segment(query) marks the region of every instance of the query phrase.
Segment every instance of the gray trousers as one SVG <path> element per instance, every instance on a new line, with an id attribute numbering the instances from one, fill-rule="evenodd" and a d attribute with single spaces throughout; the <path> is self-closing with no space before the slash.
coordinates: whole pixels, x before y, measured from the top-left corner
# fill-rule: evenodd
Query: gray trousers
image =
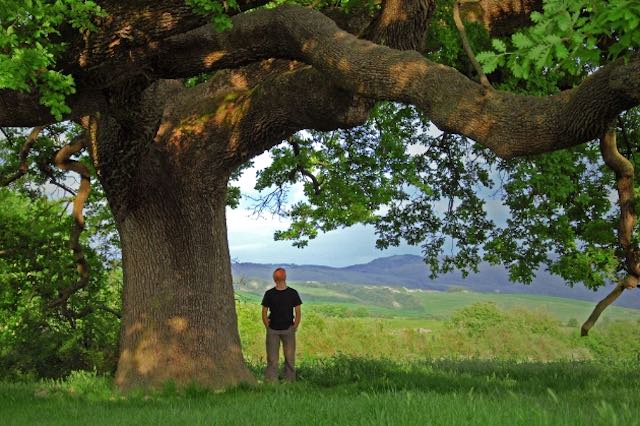
<path id="1" fill-rule="evenodd" d="M 265 382 L 277 381 L 278 376 L 279 354 L 280 342 L 282 342 L 285 362 L 284 369 L 284 378 L 288 381 L 294 382 L 296 378 L 295 363 L 295 353 L 296 345 L 295 332 L 292 326 L 284 330 L 275 330 L 267 327 L 266 340 L 267 364 L 265 371 Z"/>

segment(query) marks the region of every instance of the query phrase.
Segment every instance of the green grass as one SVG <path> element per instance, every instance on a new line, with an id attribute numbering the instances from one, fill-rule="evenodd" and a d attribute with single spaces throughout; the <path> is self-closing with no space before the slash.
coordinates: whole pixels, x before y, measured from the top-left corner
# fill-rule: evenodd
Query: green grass
<path id="1" fill-rule="evenodd" d="M 378 288 L 327 286 L 295 285 L 305 300 L 302 325 L 298 333 L 298 383 L 291 384 L 247 386 L 216 393 L 192 386 L 178 391 L 172 385 L 150 393 L 134 392 L 123 396 L 113 389 L 112 379 L 80 371 L 61 381 L 0 382 L 0 424 L 5 425 L 161 425 L 472 425 L 640 425 L 640 408 L 636 402 L 640 381 L 640 331 L 638 327 L 638 311 L 613 308 L 606 313 L 608 320 L 597 325 L 588 339 L 579 338 L 577 329 L 564 326 L 569 318 L 583 319 L 581 310 L 590 311 L 591 303 L 542 296 L 470 293 L 396 292 Z M 259 382 L 262 376 L 265 332 L 260 319 L 261 291 L 238 292 L 238 319 L 244 354 Z"/>
<path id="2" fill-rule="evenodd" d="M 465 292 L 448 293 L 439 292 L 437 293 L 416 293 L 422 300 L 425 311 L 436 317 L 447 318 L 455 311 L 473 303 L 488 301 L 494 302 L 503 309 L 523 308 L 531 310 L 538 310 L 545 311 L 564 322 L 574 318 L 582 322 L 589 316 L 595 306 L 594 302 L 583 301 L 549 296 L 518 294 L 506 294 L 502 293 L 496 294 Z M 640 310 L 613 306 L 605 311 L 602 317 L 611 320 L 635 320 L 640 319 Z"/>
<path id="3" fill-rule="evenodd" d="M 147 395 L 135 394 L 123 396 L 112 390 L 109 379 L 78 375 L 64 382 L 0 383 L 0 411 L 5 425 L 117 425 L 121 424 L 230 425 L 423 425 L 640 425 L 640 410 L 636 402 L 640 379 L 640 370 L 635 366 L 608 366 L 598 363 L 525 363 L 485 361 L 427 361 L 407 363 L 347 357 L 335 357 L 303 363 L 299 369 L 299 380 L 296 384 L 268 385 L 239 388 L 215 394 L 194 387 L 182 391 L 166 390 Z"/>

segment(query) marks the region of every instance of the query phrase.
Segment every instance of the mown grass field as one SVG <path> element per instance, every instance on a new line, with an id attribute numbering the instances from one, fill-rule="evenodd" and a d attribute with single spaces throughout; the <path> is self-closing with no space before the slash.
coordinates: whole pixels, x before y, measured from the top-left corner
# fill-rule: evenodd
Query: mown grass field
<path id="1" fill-rule="evenodd" d="M 269 385 L 261 384 L 264 362 L 264 331 L 260 321 L 260 289 L 238 291 L 238 318 L 244 353 L 259 384 L 215 393 L 195 386 L 177 390 L 171 383 L 156 391 L 119 394 L 113 387 L 111 378 L 80 371 L 61 381 L 24 379 L 0 384 L 0 424 L 13 425 L 165 425 L 566 425 L 640 425 L 640 409 L 636 401 L 640 382 L 640 330 L 637 310 L 612 308 L 586 339 L 578 336 L 579 313 L 591 310 L 591 304 L 538 296 L 411 292 L 378 288 L 294 285 L 304 298 L 303 322 L 298 332 L 298 383 Z"/>

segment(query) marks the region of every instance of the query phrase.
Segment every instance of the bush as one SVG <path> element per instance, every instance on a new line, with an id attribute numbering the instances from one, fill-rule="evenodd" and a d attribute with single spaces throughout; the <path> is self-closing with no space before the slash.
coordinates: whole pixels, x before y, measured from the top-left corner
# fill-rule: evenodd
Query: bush
<path id="1" fill-rule="evenodd" d="M 74 285 L 78 279 L 75 263 L 68 242 L 71 220 L 66 216 L 64 203 L 51 201 L 46 198 L 0 189 L 0 247 L 11 249 L 0 258 L 0 356 L 0 377 L 18 379 L 23 376 L 50 377 L 63 377 L 73 370 L 94 370 L 111 373 L 114 369 L 117 357 L 117 340 L 120 320 L 99 306 L 106 307 L 110 310 L 119 310 L 121 294 L 121 275 L 104 260 L 99 253 L 85 245 L 85 255 L 91 271 L 89 283 L 73 295 L 64 306 L 52 308 L 48 304 L 58 296 L 60 289 Z"/>
<path id="2" fill-rule="evenodd" d="M 505 320 L 505 316 L 497 307 L 495 303 L 491 302 L 477 303 L 459 310 L 454 313 L 448 323 L 449 328 L 466 331 L 471 336 L 477 336 L 482 335 Z"/>

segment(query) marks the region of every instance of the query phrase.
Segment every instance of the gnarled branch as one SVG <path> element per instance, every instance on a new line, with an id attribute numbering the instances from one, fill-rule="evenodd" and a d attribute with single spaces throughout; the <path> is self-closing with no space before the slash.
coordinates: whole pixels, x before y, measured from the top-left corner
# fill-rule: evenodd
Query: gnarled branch
<path id="1" fill-rule="evenodd" d="M 337 28 L 334 22 L 318 12 L 290 5 L 234 17 L 234 29 L 219 34 L 205 28 L 197 30 L 199 46 L 203 53 L 197 60 L 175 56 L 175 50 L 159 51 L 159 63 L 172 63 L 169 73 L 190 75 L 197 71 L 209 71 L 237 63 L 250 62 L 267 56 L 298 60 L 311 65 L 345 91 L 373 99 L 401 101 L 418 106 L 440 129 L 466 136 L 489 148 L 503 158 L 553 151 L 577 145 L 601 136 L 610 121 L 621 112 L 640 103 L 640 53 L 634 55 L 626 62 L 622 60 L 615 61 L 589 76 L 579 87 L 546 97 L 523 96 L 499 91 L 488 91 L 481 85 L 473 82 L 454 69 L 430 61 L 414 51 L 399 51 L 365 41 Z M 270 37 L 262 36 L 268 29 Z"/>
<path id="2" fill-rule="evenodd" d="M 71 231 L 70 242 L 79 275 L 79 279 L 75 284 L 60 290 L 59 297 L 49 303 L 49 307 L 54 307 L 62 305 L 78 290 L 85 287 L 89 283 L 90 273 L 89 266 L 80 243 L 80 236 L 84 228 L 84 224 L 83 210 L 90 191 L 90 174 L 89 170 L 85 165 L 78 161 L 70 159 L 72 155 L 81 151 L 85 146 L 85 135 L 81 134 L 58 151 L 53 161 L 57 167 L 63 170 L 73 171 L 79 174 L 81 179 L 80 186 L 74 201 L 72 215 L 74 220 L 74 224 Z"/>
<path id="3" fill-rule="evenodd" d="M 616 140 L 616 133 L 615 128 L 607 131 L 601 139 L 600 147 L 604 163 L 615 172 L 620 209 L 620 218 L 618 234 L 618 241 L 625 254 L 625 265 L 628 273 L 604 299 L 598 303 L 590 316 L 581 328 L 581 335 L 586 336 L 603 311 L 619 297 L 625 289 L 637 287 L 640 277 L 640 268 L 637 257 L 637 250 L 632 243 L 633 229 L 636 223 L 636 214 L 634 206 L 635 193 L 634 188 L 634 165 L 618 151 Z"/>
<path id="4" fill-rule="evenodd" d="M 311 182 L 313 186 L 315 195 L 320 195 L 321 191 L 321 184 L 314 174 L 305 168 L 298 162 L 295 169 L 293 170 L 294 174 L 297 170 L 303 177 L 307 177 Z M 300 158 L 300 148 L 299 144 L 294 137 L 289 137 L 288 140 L 289 143 L 292 147 L 296 158 Z"/>

